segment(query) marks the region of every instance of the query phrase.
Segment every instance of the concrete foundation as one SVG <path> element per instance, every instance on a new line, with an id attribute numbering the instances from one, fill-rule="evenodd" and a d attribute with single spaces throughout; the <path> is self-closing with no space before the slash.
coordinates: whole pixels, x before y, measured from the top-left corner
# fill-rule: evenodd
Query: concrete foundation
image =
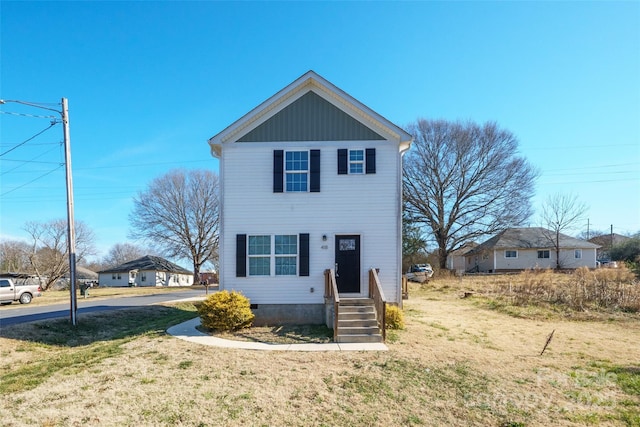
<path id="1" fill-rule="evenodd" d="M 253 323 L 255 326 L 298 324 L 325 324 L 325 308 L 324 304 L 259 304 L 255 307 L 252 307 L 252 311 L 256 316 Z"/>

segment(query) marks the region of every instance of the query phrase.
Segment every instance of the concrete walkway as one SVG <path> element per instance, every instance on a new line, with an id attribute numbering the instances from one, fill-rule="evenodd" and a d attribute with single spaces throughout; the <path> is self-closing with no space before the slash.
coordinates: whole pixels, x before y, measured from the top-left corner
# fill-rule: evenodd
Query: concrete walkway
<path id="1" fill-rule="evenodd" d="M 253 350 L 282 351 L 387 351 L 388 349 L 386 345 L 382 343 L 318 343 L 290 344 L 270 344 L 255 342 L 228 340 L 211 336 L 196 329 L 200 324 L 200 318 L 197 317 L 186 322 L 174 326 L 168 329 L 167 333 L 180 339 L 204 345 L 226 348 L 233 348 Z"/>

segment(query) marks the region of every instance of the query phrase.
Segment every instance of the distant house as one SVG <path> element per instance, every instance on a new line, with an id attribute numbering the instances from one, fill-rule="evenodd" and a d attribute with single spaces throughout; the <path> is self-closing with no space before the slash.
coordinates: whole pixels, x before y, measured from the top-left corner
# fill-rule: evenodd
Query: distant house
<path id="1" fill-rule="evenodd" d="M 475 242 L 469 242 L 464 244 L 459 248 L 449 253 L 447 257 L 446 264 L 447 269 L 454 271 L 466 271 L 466 261 L 465 254 L 479 245 Z"/>
<path id="2" fill-rule="evenodd" d="M 501 272 L 518 271 L 533 268 L 555 268 L 557 264 L 555 246 L 549 238 L 553 233 L 549 230 L 538 227 L 514 228 L 507 229 L 479 245 L 465 254 L 467 272 Z M 591 268 L 596 268 L 596 252 L 598 245 L 587 241 L 560 234 L 560 268 L 573 269 L 585 266 Z"/>
<path id="3" fill-rule="evenodd" d="M 611 261 L 610 251 L 612 247 L 623 243 L 630 239 L 629 237 L 614 233 L 609 234 L 605 234 L 591 238 L 588 241 L 595 244 L 600 246 L 597 250 L 597 260 L 600 262 L 607 262 Z"/>
<path id="4" fill-rule="evenodd" d="M 141 258 L 127 262 L 118 266 L 98 272 L 99 278 L 99 285 L 109 287 L 142 286 L 191 286 L 193 283 L 193 273 L 167 260 L 160 257 L 147 255 Z"/>

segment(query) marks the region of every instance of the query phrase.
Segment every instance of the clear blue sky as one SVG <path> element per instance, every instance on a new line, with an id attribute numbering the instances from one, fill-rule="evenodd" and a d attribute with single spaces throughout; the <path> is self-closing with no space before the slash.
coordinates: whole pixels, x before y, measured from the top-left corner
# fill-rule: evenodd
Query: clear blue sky
<path id="1" fill-rule="evenodd" d="M 208 149 L 207 140 L 310 68 L 391 121 L 403 127 L 420 117 L 497 122 L 518 136 L 522 154 L 541 171 L 534 205 L 537 209 L 551 192 L 576 193 L 589 207 L 590 229 L 630 233 L 640 231 L 640 2 L 156 2 L 0 2 L 1 51 L 0 98 L 51 103 L 69 99 L 75 217 L 93 228 L 101 256 L 114 244 L 126 242 L 133 196 L 155 178 L 174 168 L 219 168 Z M 57 167 L 63 160 L 61 125 L 57 125 L 22 146 L 0 157 L 0 233 L 3 239 L 25 238 L 24 222 L 66 218 L 65 169 Z M 8 104 L 1 106 L 0 154 L 47 128 L 49 119 L 10 115 L 7 111 L 48 116 L 48 111 Z M 537 217 L 531 218 L 531 225 L 540 225 Z"/>

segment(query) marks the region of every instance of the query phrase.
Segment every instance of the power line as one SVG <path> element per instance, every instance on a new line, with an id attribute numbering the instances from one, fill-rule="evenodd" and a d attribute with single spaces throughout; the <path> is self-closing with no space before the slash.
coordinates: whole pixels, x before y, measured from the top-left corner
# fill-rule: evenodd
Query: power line
<path id="1" fill-rule="evenodd" d="M 51 122 L 49 126 L 26 140 L 16 145 L 10 149 L 0 154 L 0 158 L 1 157 L 10 152 L 27 143 L 48 130 L 57 124 L 58 122 L 54 120 L 54 121 Z"/>
<path id="2" fill-rule="evenodd" d="M 36 181 L 54 172 L 64 166 L 64 162 L 63 164 L 61 164 L 56 168 L 32 180 L 20 186 L 14 188 L 4 193 L 0 194 L 0 196 L 4 196 L 26 186 L 27 185 Z"/>
<path id="3" fill-rule="evenodd" d="M 56 120 L 58 119 L 54 116 L 46 116 L 38 115 L 23 113 L 14 112 L 0 111 L 0 114 L 4 114 L 18 116 L 35 118 L 39 118 L 52 119 Z"/>
<path id="4" fill-rule="evenodd" d="M 612 167 L 631 166 L 640 166 L 637 162 L 633 163 L 612 164 L 608 165 L 600 165 L 590 166 L 571 168 L 553 169 L 549 169 L 545 171 L 547 172 L 565 171 L 578 170 L 585 170 L 597 168 L 608 168 Z"/>
<path id="5" fill-rule="evenodd" d="M 33 158 L 32 160 L 24 161 L 20 161 L 20 164 L 13 168 L 2 172 L 0 175 L 5 175 L 11 172 L 13 172 L 29 163 L 48 164 L 58 164 L 61 162 L 51 162 L 35 161 L 35 159 L 39 158 L 47 154 L 52 151 L 54 151 L 57 147 L 54 147 L 50 149 Z M 28 173 L 38 172 L 40 171 L 24 171 Z M 17 161 L 15 160 L 11 160 L 5 159 L 2 161 Z M 57 143 L 59 147 L 60 143 Z"/>

